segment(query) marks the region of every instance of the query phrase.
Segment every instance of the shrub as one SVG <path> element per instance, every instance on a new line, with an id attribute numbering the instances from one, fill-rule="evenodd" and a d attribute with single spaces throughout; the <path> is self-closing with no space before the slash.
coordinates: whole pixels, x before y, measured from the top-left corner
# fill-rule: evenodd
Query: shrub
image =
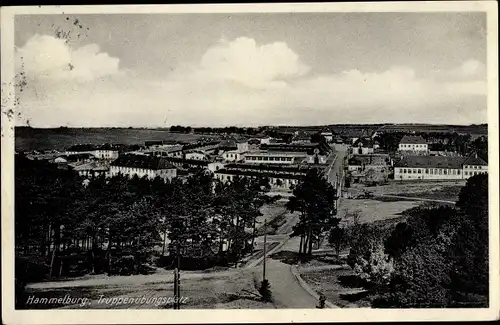
<path id="1" fill-rule="evenodd" d="M 272 300 L 272 294 L 270 288 L 270 284 L 268 280 L 266 279 L 264 279 L 261 283 L 261 285 L 259 289 L 259 294 L 260 292 L 263 301 L 267 302 L 271 302 Z"/>

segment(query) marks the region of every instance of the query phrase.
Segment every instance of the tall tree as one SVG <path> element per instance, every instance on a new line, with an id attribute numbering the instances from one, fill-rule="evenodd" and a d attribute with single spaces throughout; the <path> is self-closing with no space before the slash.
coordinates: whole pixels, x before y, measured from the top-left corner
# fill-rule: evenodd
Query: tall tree
<path id="1" fill-rule="evenodd" d="M 319 169 L 314 168 L 308 171 L 304 178 L 293 190 L 293 195 L 287 204 L 287 208 L 293 212 L 297 211 L 301 213 L 301 217 L 294 229 L 293 235 L 301 236 L 301 247 L 299 247 L 299 253 L 312 254 L 313 242 L 318 241 L 319 237 L 324 231 L 329 229 L 340 222 L 340 218 L 335 218 L 336 210 L 336 190 L 326 179 Z"/>

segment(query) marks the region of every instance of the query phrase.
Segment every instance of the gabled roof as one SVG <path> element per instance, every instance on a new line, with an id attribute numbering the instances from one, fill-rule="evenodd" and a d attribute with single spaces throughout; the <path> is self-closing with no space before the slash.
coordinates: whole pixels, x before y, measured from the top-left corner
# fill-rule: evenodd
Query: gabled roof
<path id="1" fill-rule="evenodd" d="M 58 158 L 63 158 L 68 161 L 76 161 L 80 159 L 93 159 L 96 157 L 89 153 L 76 153 L 78 154 L 62 155 L 58 156 Z"/>
<path id="2" fill-rule="evenodd" d="M 73 166 L 73 170 L 78 171 L 94 170 L 95 171 L 105 171 L 109 170 L 109 166 L 107 165 L 101 164 L 94 162 L 89 162 L 91 163 L 87 163 L 79 165 Z"/>
<path id="3" fill-rule="evenodd" d="M 370 138 L 359 138 L 353 143 L 353 147 L 357 147 L 361 145 L 361 146 L 370 148 L 373 147 L 373 140 Z"/>
<path id="4" fill-rule="evenodd" d="M 459 169 L 463 167 L 464 157 L 434 156 L 405 156 L 393 166 L 397 167 L 401 167 L 424 168 L 438 168 Z"/>
<path id="5" fill-rule="evenodd" d="M 116 166 L 134 168 L 139 168 L 155 170 L 170 169 L 175 169 L 175 167 L 165 159 L 160 157 L 147 156 L 143 155 L 120 155 L 116 160 L 111 163 L 111 166 Z"/>
<path id="6" fill-rule="evenodd" d="M 423 138 L 420 136 L 404 135 L 399 144 L 427 144 L 427 141 Z"/>
<path id="7" fill-rule="evenodd" d="M 488 165 L 487 162 L 486 162 L 476 154 L 472 154 L 464 161 L 463 165 L 483 166 L 487 166 Z"/>

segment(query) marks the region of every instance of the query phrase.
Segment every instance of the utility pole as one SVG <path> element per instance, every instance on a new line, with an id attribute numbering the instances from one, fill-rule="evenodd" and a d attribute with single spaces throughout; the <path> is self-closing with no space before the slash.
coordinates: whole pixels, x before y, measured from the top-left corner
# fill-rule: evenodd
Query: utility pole
<path id="1" fill-rule="evenodd" d="M 264 237 L 263 260 L 263 281 L 267 280 L 266 279 L 266 251 L 267 233 L 267 219 L 265 219 L 264 226 Z"/>
<path id="2" fill-rule="evenodd" d="M 179 241 L 177 241 L 176 246 L 176 252 L 177 264 L 175 269 L 174 270 L 174 309 L 180 309 L 180 245 Z"/>

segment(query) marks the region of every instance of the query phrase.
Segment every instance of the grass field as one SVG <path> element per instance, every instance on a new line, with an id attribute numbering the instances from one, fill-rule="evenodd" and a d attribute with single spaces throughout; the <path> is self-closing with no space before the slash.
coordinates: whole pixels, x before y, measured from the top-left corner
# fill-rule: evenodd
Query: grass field
<path id="1" fill-rule="evenodd" d="M 72 145 L 89 143 L 94 144 L 112 143 L 119 144 L 143 144 L 148 140 L 170 140 L 186 142 L 192 142 L 201 137 L 208 137 L 203 135 L 193 134 L 169 133 L 171 132 L 160 130 L 136 129 L 89 128 L 85 129 L 81 128 L 49 129 L 15 129 L 15 149 L 21 151 L 44 150 L 62 150 Z"/>
<path id="2" fill-rule="evenodd" d="M 338 214 L 341 218 L 348 212 L 360 211 L 360 222 L 371 222 L 399 217 L 403 211 L 412 208 L 421 204 L 421 202 L 409 201 L 404 200 L 389 202 L 384 202 L 376 200 L 366 199 L 367 200 L 349 199 L 341 198 Z"/>
<path id="3" fill-rule="evenodd" d="M 371 192 L 374 196 L 383 195 L 391 195 L 402 196 L 410 198 L 417 198 L 435 200 L 456 201 L 465 181 L 446 181 L 442 182 L 392 182 L 386 185 L 371 187 L 367 187 L 356 185 L 348 189 L 351 195 L 355 197 L 365 191 Z M 360 211 L 361 222 L 372 222 L 390 219 L 400 217 L 402 212 L 413 207 L 425 204 L 425 202 L 408 200 L 406 199 L 380 196 L 372 199 L 350 199 L 344 198 L 340 199 L 340 203 L 338 215 L 343 216 L 348 212 Z"/>
<path id="4" fill-rule="evenodd" d="M 370 307 L 370 303 L 368 299 L 368 293 L 356 279 L 354 275 L 354 271 L 348 267 L 340 269 L 321 269 L 310 271 L 305 271 L 301 272 L 301 276 L 304 280 L 314 291 L 323 293 L 328 301 L 339 307 L 346 308 Z"/>

